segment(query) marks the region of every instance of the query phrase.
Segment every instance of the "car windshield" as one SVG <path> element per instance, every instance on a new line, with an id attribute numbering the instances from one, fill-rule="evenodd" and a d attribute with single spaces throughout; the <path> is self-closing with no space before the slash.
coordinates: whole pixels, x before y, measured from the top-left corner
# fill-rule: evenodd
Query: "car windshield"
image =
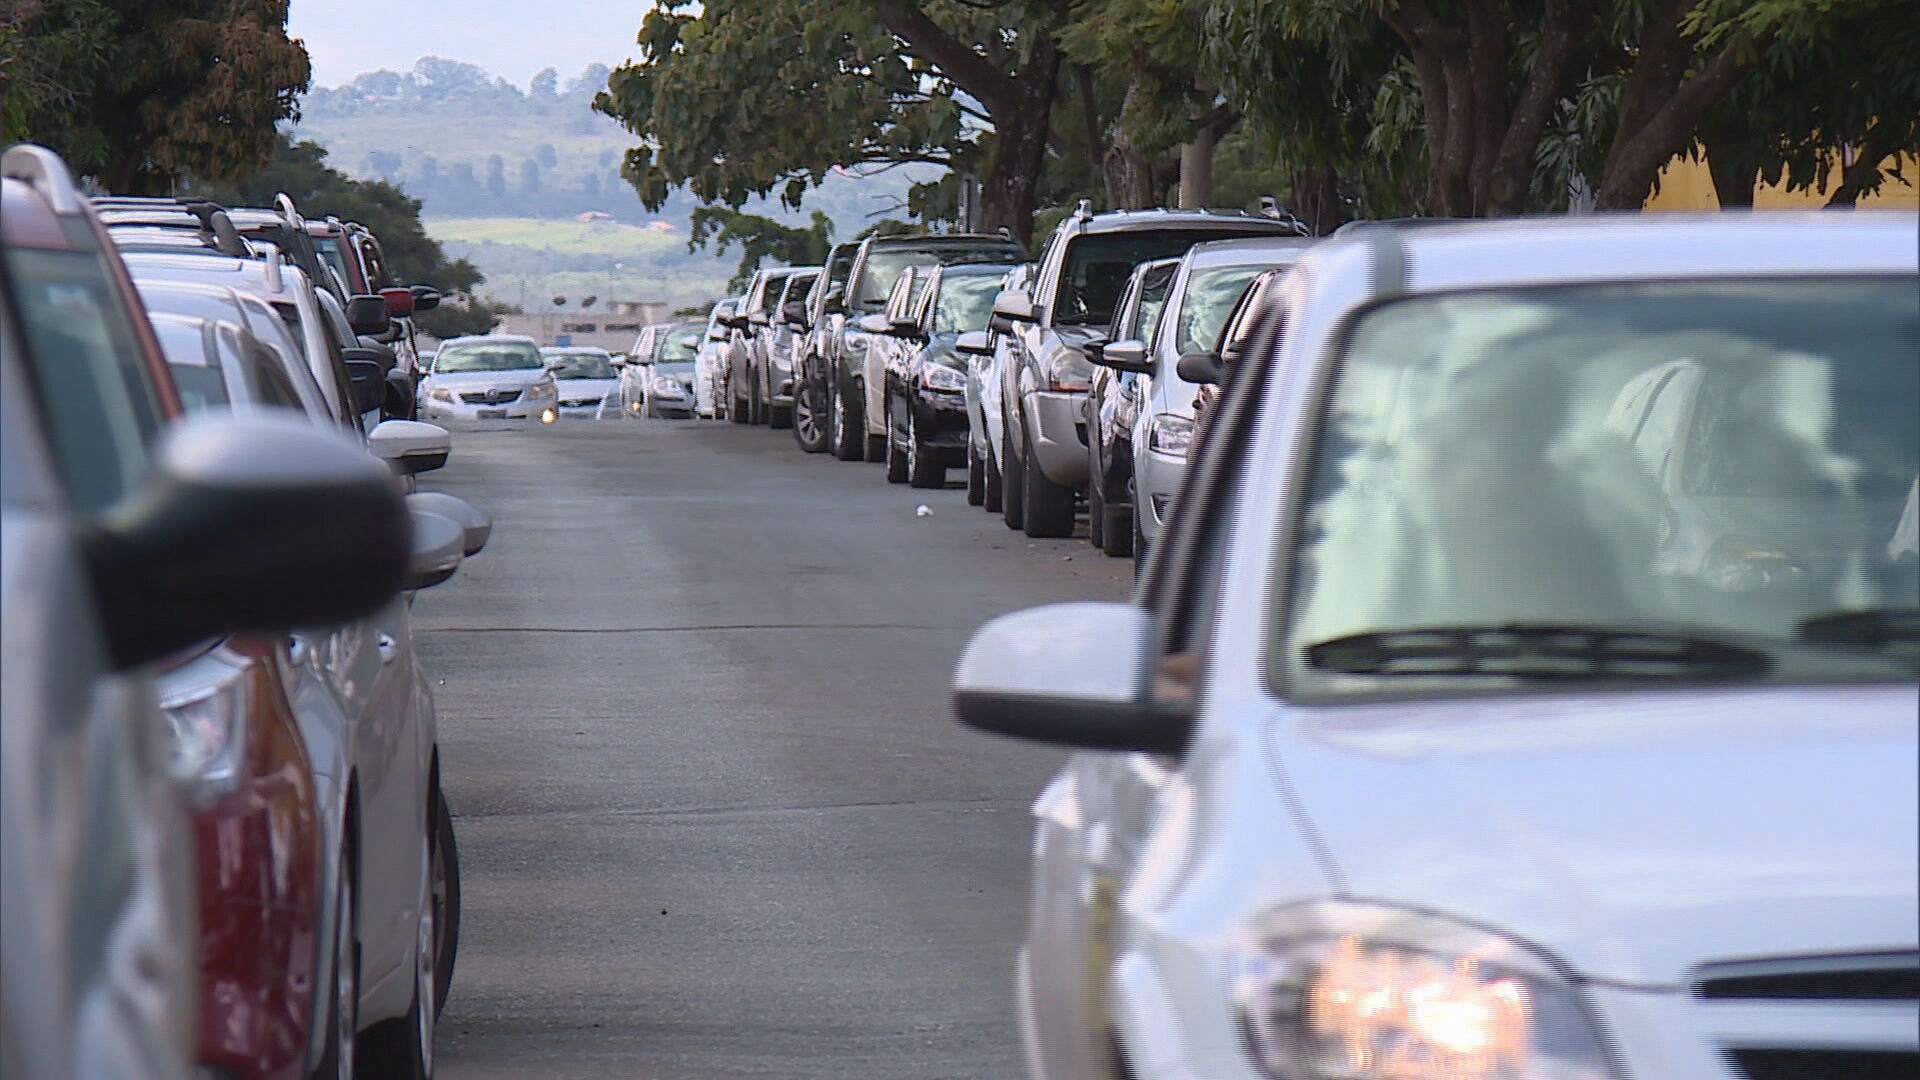
<path id="1" fill-rule="evenodd" d="M 1920 551 L 1915 539 L 1920 483 L 1920 296 L 1910 278 L 1588 285 L 1404 300 L 1374 309 L 1354 325 L 1327 405 L 1301 541 L 1294 637 L 1302 645 L 1379 631 L 1534 623 L 1681 627 L 1748 637 L 1785 639 L 1812 616 L 1853 610 L 1920 607 Z"/>
<path id="2" fill-rule="evenodd" d="M 610 355 L 601 351 L 586 352 L 556 352 L 543 354 L 556 379 L 565 380 L 596 379 L 611 379 L 617 377 L 617 372 L 612 363 Z"/>
<path id="3" fill-rule="evenodd" d="M 436 374 L 501 371 L 542 368 L 542 360 L 538 349 L 530 343 L 505 341 L 497 342 L 445 345 L 436 355 L 434 369 Z"/>
<path id="4" fill-rule="evenodd" d="M 1126 283 L 1138 263 L 1184 255 L 1196 242 L 1231 239 L 1240 234 L 1230 229 L 1198 230 L 1159 230 L 1155 229 L 1086 234 L 1073 238 L 1068 245 L 1053 315 L 1054 323 L 1108 325 Z"/>
<path id="5" fill-rule="evenodd" d="M 701 339 L 699 328 L 683 327 L 662 336 L 663 343 L 658 353 L 659 360 L 663 363 L 679 360 L 691 360 L 697 352 Z"/>
<path id="6" fill-rule="evenodd" d="M 1183 294 L 1179 314 L 1174 326 L 1176 353 L 1183 354 L 1211 349 L 1237 301 L 1250 281 L 1265 268 L 1255 266 L 1235 266 L 1201 269 L 1192 271 Z"/>
<path id="7" fill-rule="evenodd" d="M 1004 274 L 944 275 L 935 306 L 934 333 L 960 333 L 985 329 Z"/>
<path id="8" fill-rule="evenodd" d="M 878 310 L 884 306 L 900 274 L 909 267 L 931 266 L 936 264 L 961 265 L 972 263 L 1005 261 L 1016 253 L 1008 249 L 985 245 L 974 247 L 950 245 L 942 247 L 886 246 L 869 250 L 859 286 L 859 304 L 870 310 Z M 922 286 L 915 282 L 916 295 Z"/>

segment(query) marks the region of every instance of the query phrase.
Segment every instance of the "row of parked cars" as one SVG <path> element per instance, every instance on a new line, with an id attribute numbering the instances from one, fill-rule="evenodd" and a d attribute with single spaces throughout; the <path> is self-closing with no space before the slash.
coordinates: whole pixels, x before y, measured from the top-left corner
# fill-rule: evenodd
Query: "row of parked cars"
<path id="1" fill-rule="evenodd" d="M 409 618 L 413 592 L 445 581 L 486 544 L 492 525 L 484 512 L 448 494 L 419 491 L 414 478 L 449 459 L 448 432 L 413 420 L 420 369 L 410 316 L 439 300 L 431 289 L 394 283 L 375 235 L 352 222 L 306 219 L 284 195 L 268 208 L 229 208 L 194 199 L 87 198 L 54 152 L 20 144 L 0 157 L 0 464 L 5 668 L 0 793 L 1 1074 L 22 1077 L 426 1078 L 433 1073 L 435 1024 L 451 983 L 460 914 L 457 844 L 441 778 L 437 717 Z"/>
<path id="2" fill-rule="evenodd" d="M 714 309 L 703 358 L 714 409 L 737 420 L 790 424 L 802 450 L 886 463 L 888 479 L 932 487 L 965 466 L 969 498 L 1034 536 L 1068 536 L 1084 506 L 1090 540 L 1140 569 L 1132 602 L 1070 604 L 1012 613 L 978 631 L 953 680 L 958 716 L 978 728 L 1076 751 L 1036 802 L 1032 897 L 1015 993 L 1031 1075 L 1042 1078 L 1184 1076 L 1281 1080 L 1905 1077 L 1920 1063 L 1920 221 L 1896 212 L 1360 223 L 1327 238 L 1250 214 L 1082 211 L 1062 223 L 1035 260 L 996 236 L 878 238 L 836 248 L 824 267 L 764 270 L 747 296 Z"/>

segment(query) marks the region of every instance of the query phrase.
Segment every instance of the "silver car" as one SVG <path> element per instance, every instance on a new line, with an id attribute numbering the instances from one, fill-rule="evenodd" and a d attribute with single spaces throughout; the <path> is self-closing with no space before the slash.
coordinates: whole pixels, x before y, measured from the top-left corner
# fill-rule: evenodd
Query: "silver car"
<path id="1" fill-rule="evenodd" d="M 769 322 L 760 332 L 759 338 L 763 352 L 761 371 L 761 400 L 766 403 L 765 420 L 774 429 L 787 429 L 794 423 L 795 384 L 798 356 L 805 333 L 805 301 L 821 271 L 820 267 L 798 267 L 781 283 L 777 299 L 766 312 Z"/>
<path id="2" fill-rule="evenodd" d="M 429 419 L 534 419 L 550 422 L 557 417 L 560 399 L 558 383 L 546 366 L 532 338 L 515 335 L 485 335 L 457 338 L 443 343 L 436 356 L 434 371 L 421 384 L 422 415 Z"/>
<path id="3" fill-rule="evenodd" d="M 619 371 L 607 350 L 588 346 L 550 346 L 539 349 L 544 363 L 556 383 L 559 402 L 559 413 L 562 417 L 597 418 L 601 416 L 603 403 L 618 393 Z"/>
<path id="4" fill-rule="evenodd" d="M 701 418 L 716 419 L 722 416 L 726 407 L 728 368 L 733 330 L 730 324 L 740 298 L 728 298 L 715 304 L 710 313 L 702 341 L 695 355 L 695 412 Z"/>
<path id="5" fill-rule="evenodd" d="M 968 358 L 967 382 L 965 398 L 969 424 L 969 457 L 978 464 L 969 466 L 969 503 L 983 506 L 990 513 L 1001 513 L 1003 495 L 1004 427 L 998 420 L 1000 410 L 1001 366 L 1006 355 L 1007 335 L 993 328 L 960 336 L 955 346 Z M 1005 277 L 1001 289 L 1019 291 L 1028 288 L 1035 270 L 1035 264 L 1027 263 L 1018 266 Z M 972 476 L 979 473 L 979 499 L 975 501 Z"/>

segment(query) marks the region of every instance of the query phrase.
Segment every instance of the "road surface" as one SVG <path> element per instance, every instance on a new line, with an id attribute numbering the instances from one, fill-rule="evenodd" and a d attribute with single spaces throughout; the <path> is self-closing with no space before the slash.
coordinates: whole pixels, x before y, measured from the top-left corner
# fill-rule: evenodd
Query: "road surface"
<path id="1" fill-rule="evenodd" d="M 970 631 L 995 614 L 1038 603 L 1128 595 L 1131 568 L 1076 541 L 1031 541 L 966 503 L 958 488 L 927 493 L 885 483 L 880 467 L 799 454 L 788 434 L 721 423 L 578 422 L 460 427 L 450 465 L 422 482 L 488 508 L 496 523 L 490 547 L 415 606 L 421 651 L 437 694 L 445 787 L 456 819 L 465 893 L 457 970 L 438 1038 L 441 1077 L 660 1080 L 707 1078 L 1012 1078 L 1022 1074 L 1011 1002 L 1012 959 L 1025 914 L 1030 804 L 1059 760 L 1058 752 L 978 735 L 950 719 L 946 684 Z"/>

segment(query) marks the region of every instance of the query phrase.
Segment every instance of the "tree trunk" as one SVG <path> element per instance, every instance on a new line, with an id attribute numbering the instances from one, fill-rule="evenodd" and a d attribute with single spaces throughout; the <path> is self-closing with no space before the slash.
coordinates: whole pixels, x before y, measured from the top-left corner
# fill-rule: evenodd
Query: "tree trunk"
<path id="1" fill-rule="evenodd" d="M 1885 136 L 1890 128 L 1877 122 L 1869 131 L 1862 145 L 1856 149 L 1856 156 L 1852 165 L 1845 167 L 1840 183 L 1826 204 L 1827 209 L 1853 208 L 1862 194 L 1878 180 L 1880 163 L 1894 153 L 1893 141 Z"/>
<path id="2" fill-rule="evenodd" d="M 1650 106 L 1640 112 L 1641 122 L 1630 123 L 1623 103 L 1621 121 L 1596 193 L 1596 210 L 1637 210 L 1643 208 L 1663 167 L 1687 147 L 1697 124 L 1705 113 L 1725 97 L 1752 66 L 1752 58 L 1765 49 L 1765 41 L 1745 46 L 1735 41 L 1722 46 L 1723 51 L 1661 98 L 1657 108 Z M 1654 91 L 1633 85 L 1642 78 L 1638 63 L 1622 99 Z M 1673 76 L 1656 69 L 1649 79 L 1656 82 Z"/>
<path id="3" fill-rule="evenodd" d="M 1193 139 L 1180 147 L 1179 207 L 1185 209 L 1208 207 L 1213 197 L 1213 160 L 1217 137 L 1209 127 L 1203 125 L 1194 135 Z"/>
<path id="4" fill-rule="evenodd" d="M 1315 236 L 1328 235 L 1346 220 L 1344 208 L 1339 197 L 1337 173 L 1330 167 L 1322 165 L 1298 170 L 1291 178 L 1292 189 L 1290 209 L 1306 224 Z"/>
<path id="5" fill-rule="evenodd" d="M 1716 154 L 1712 143 L 1708 143 L 1706 153 L 1706 160 L 1720 209 L 1749 209 L 1753 206 L 1757 175 L 1757 171 L 1741 162 L 1738 156 L 1729 149 Z"/>
<path id="6" fill-rule="evenodd" d="M 1140 209 L 1152 207 L 1157 201 L 1151 166 L 1133 142 L 1130 132 L 1122 127 L 1104 156 L 1103 168 L 1108 205 L 1111 209 Z"/>

